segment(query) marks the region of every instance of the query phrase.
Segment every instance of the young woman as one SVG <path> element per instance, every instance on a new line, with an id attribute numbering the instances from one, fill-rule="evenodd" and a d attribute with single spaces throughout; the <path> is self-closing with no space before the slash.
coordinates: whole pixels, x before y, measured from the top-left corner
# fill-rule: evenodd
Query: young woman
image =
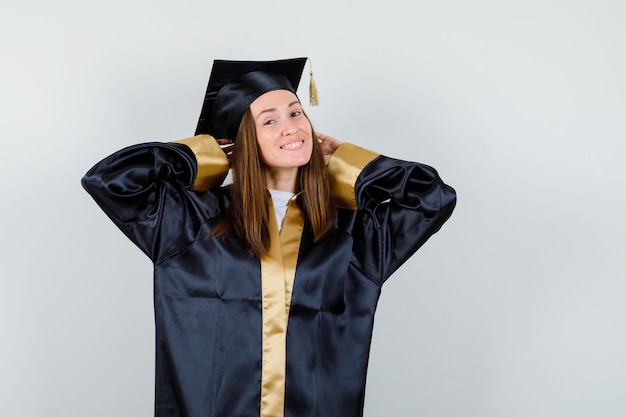
<path id="1" fill-rule="evenodd" d="M 295 94 L 306 59 L 272 61 L 215 61 L 196 136 L 176 142 L 140 144 L 118 151 L 93 167 L 83 178 L 83 186 L 119 228 L 153 261 L 156 329 L 156 417 L 268 417 L 289 416 L 351 417 L 362 415 L 366 375 L 374 315 L 381 286 L 450 216 L 455 204 L 455 191 L 443 183 L 433 167 L 389 158 L 315 132 Z M 220 185 L 232 167 L 232 185 Z"/>

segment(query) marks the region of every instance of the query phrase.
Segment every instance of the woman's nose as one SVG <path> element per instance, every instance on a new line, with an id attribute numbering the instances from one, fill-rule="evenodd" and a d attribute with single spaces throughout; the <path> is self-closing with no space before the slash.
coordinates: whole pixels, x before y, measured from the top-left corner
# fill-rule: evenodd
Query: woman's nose
<path id="1" fill-rule="evenodd" d="M 296 132 L 296 128 L 294 123 L 290 120 L 289 120 L 284 123 L 284 124 L 282 132 L 282 135 L 285 136 L 292 134 L 293 134 Z"/>

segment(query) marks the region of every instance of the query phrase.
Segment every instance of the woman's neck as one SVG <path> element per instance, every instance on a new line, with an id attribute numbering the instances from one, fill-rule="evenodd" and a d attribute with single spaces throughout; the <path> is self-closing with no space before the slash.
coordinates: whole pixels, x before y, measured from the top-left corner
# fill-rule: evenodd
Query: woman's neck
<path id="1" fill-rule="evenodd" d="M 296 188 L 298 175 L 298 169 L 297 168 L 293 169 L 268 169 L 266 172 L 266 182 L 267 188 L 280 191 L 284 191 L 294 193 L 296 192 Z"/>

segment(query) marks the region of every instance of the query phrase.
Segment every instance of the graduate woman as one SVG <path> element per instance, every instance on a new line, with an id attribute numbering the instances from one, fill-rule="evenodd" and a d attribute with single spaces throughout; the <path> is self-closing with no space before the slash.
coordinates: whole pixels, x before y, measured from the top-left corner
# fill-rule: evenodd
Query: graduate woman
<path id="1" fill-rule="evenodd" d="M 195 137 L 174 142 L 141 144 L 122 149 L 95 165 L 82 179 L 83 186 L 118 227 L 151 259 L 154 265 L 154 297 L 156 328 L 156 417 L 362 417 L 367 367 L 374 315 L 382 284 L 450 217 L 456 201 L 454 189 L 444 184 L 433 167 L 390 158 L 315 132 L 304 112 L 296 93 L 306 58 L 276 61 L 215 61 Z M 233 184 L 221 185 L 230 167 Z"/>

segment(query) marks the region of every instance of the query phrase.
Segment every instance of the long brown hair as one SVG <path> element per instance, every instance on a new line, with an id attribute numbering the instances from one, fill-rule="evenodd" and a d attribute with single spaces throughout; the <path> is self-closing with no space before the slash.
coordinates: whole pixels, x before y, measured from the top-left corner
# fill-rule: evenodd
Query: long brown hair
<path id="1" fill-rule="evenodd" d="M 236 145 L 230 163 L 232 170 L 232 183 L 230 187 L 231 203 L 225 216 L 209 235 L 223 239 L 234 233 L 251 256 L 260 257 L 267 253 L 270 244 L 269 213 L 265 167 L 261 159 L 257 144 L 255 123 L 250 109 L 244 115 L 236 139 Z M 297 193 L 301 193 L 301 201 L 307 222 L 313 233 L 314 241 L 320 240 L 333 226 L 337 214 L 330 193 L 330 189 L 324 157 L 312 126 L 311 133 L 313 140 L 313 149 L 310 161 L 298 170 Z"/>

